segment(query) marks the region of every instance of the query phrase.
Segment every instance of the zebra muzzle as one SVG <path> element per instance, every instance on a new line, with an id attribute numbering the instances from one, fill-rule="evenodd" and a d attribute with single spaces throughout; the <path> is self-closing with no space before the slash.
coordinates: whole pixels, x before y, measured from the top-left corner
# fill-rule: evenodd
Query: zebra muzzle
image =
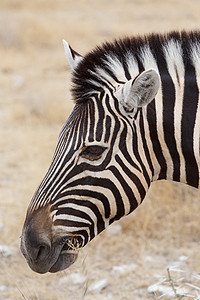
<path id="1" fill-rule="evenodd" d="M 32 214 L 30 217 L 28 216 L 25 222 L 23 229 L 21 240 L 21 250 L 29 265 L 32 270 L 38 273 L 55 272 L 63 270 L 67 268 L 74 263 L 78 255 L 77 247 L 80 245 L 77 238 L 68 236 L 60 237 L 58 233 L 53 235 L 52 229 L 51 222 L 50 218 L 44 218 L 44 209 L 40 209 Z"/>
<path id="2" fill-rule="evenodd" d="M 30 238 L 30 230 L 27 235 L 23 233 L 21 243 L 21 250 L 27 261 L 31 269 L 36 272 L 42 274 L 48 272 L 54 273 L 63 270 L 67 268 L 74 263 L 77 258 L 78 254 L 78 250 L 74 248 L 67 243 L 62 244 L 58 242 L 51 243 L 47 241 L 47 238 L 45 238 L 45 242 L 43 239 L 37 239 L 37 243 L 32 243 L 33 239 L 34 238 Z"/>

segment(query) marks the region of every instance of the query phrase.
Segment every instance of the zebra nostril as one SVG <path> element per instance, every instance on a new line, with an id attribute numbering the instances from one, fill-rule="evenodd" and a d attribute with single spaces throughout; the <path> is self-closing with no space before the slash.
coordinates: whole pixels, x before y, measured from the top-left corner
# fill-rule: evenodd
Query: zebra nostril
<path id="1" fill-rule="evenodd" d="M 48 244 L 44 244 L 44 243 L 40 245 L 37 249 L 35 260 L 37 262 L 41 262 L 45 260 L 48 256 L 50 252 L 50 246 Z"/>

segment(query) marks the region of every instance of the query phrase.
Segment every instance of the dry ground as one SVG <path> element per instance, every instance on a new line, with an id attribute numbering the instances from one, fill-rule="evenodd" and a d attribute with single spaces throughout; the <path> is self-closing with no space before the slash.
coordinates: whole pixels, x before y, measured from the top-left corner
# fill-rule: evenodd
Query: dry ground
<path id="1" fill-rule="evenodd" d="M 61 41 L 65 37 L 78 52 L 83 54 L 102 41 L 126 35 L 178 29 L 200 29 L 200 1 L 190 0 L 186 1 L 180 0 L 132 0 L 119 1 L 93 0 L 39 0 L 32 1 L 14 0 L 0 0 L 0 7 L 0 208 L 0 245 L 18 247 L 26 209 L 34 191 L 46 172 L 51 160 L 59 132 L 73 106 L 70 94 L 70 71 L 65 59 Z M 7 257 L 0 253 L 0 300 L 36 299 L 43 300 L 81 299 L 90 300 L 158 299 L 159 293 L 152 295 L 146 288 L 160 280 L 162 275 L 167 276 L 167 267 L 178 261 L 186 272 L 184 274 L 185 280 L 200 286 L 200 282 L 191 280 L 193 273 L 198 274 L 200 258 L 200 229 L 199 224 L 200 196 L 199 192 L 183 185 L 161 182 L 153 185 L 142 206 L 131 215 L 120 222 L 121 231 L 105 232 L 95 239 L 81 252 L 79 261 L 68 270 L 55 274 L 38 275 L 30 270 L 19 251 Z M 91 290 L 91 284 L 104 279 L 104 289 Z M 125 265 L 125 269 L 115 268 Z M 190 292 L 195 296 L 195 288 Z"/>

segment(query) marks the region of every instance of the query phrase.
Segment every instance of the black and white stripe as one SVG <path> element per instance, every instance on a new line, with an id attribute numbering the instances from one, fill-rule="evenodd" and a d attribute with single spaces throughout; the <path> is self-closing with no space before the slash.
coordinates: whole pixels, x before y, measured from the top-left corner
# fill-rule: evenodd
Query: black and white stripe
<path id="1" fill-rule="evenodd" d="M 200 111 L 199 99 L 200 77 L 200 32 L 180 33 L 175 32 L 165 35 L 153 35 L 120 40 L 111 43 L 107 43 L 91 52 L 83 58 L 71 49 L 72 55 L 70 63 L 74 67 L 72 92 L 75 102 L 74 110 L 60 133 L 59 140 L 52 163 L 45 177 L 35 194 L 29 207 L 27 217 L 35 211 L 47 205 L 51 205 L 51 215 L 54 231 L 59 230 L 80 237 L 82 247 L 98 234 L 108 225 L 133 211 L 142 201 L 152 181 L 162 179 L 167 179 L 185 183 L 194 187 L 199 188 Z M 154 101 L 143 107 L 135 107 L 129 112 L 119 101 L 119 91 L 123 91 L 124 85 L 130 80 L 138 77 L 139 73 L 152 68 L 159 76 L 161 84 Z M 102 152 L 97 160 L 96 154 L 90 152 L 92 146 L 103 148 Z M 78 55 L 78 62 L 72 63 L 76 55 Z M 88 153 L 83 155 L 83 149 L 88 149 Z"/>

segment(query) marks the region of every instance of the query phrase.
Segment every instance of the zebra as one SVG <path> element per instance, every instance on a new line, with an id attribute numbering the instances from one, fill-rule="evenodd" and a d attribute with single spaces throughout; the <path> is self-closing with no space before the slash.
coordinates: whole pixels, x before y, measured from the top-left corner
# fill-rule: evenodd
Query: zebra
<path id="1" fill-rule="evenodd" d="M 61 130 L 52 162 L 44 178 L 36 191 L 28 208 L 21 238 L 21 250 L 32 270 L 39 273 L 63 271 L 76 261 L 79 249 L 83 247 L 109 225 L 134 211 L 142 202 L 152 182 L 158 180 L 169 180 L 181 182 L 199 189 L 200 182 L 199 170 L 200 162 L 200 105 L 199 100 L 200 78 L 200 32 L 175 31 L 163 34 L 151 34 L 115 40 L 98 46 L 84 57 L 72 49 L 67 42 L 63 41 L 66 55 L 72 70 L 72 94 L 75 104 L 70 116 Z"/>

